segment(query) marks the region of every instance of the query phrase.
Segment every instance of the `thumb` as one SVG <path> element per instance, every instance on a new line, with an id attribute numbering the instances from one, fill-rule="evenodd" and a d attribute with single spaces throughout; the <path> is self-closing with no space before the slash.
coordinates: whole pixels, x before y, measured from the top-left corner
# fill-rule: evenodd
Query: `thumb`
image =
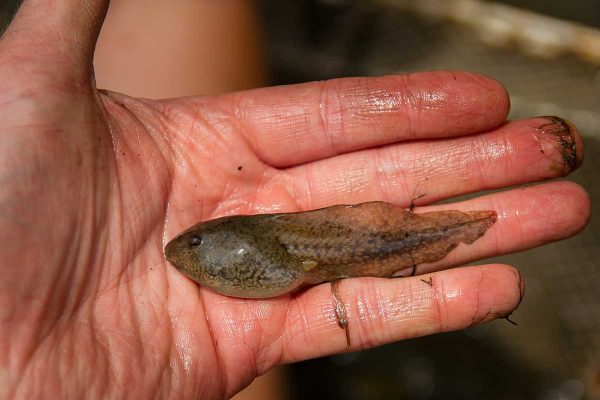
<path id="1" fill-rule="evenodd" d="M 13 21 L 8 27 L 2 40 L 2 50 L 7 50 L 11 54 L 18 53 L 20 62 L 31 63 L 44 66 L 44 72 L 48 72 L 45 68 L 50 68 L 55 78 L 61 73 L 63 77 L 88 78 L 92 75 L 92 65 L 94 48 L 109 4 L 109 0 L 24 0 Z"/>

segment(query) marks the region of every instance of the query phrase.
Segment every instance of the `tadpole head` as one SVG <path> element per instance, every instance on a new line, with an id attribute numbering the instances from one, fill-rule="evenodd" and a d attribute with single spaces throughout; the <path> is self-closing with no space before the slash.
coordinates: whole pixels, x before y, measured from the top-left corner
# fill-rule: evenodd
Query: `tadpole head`
<path id="1" fill-rule="evenodd" d="M 165 248 L 165 256 L 167 260 L 183 273 L 199 283 L 202 283 L 202 266 L 199 262 L 201 254 L 204 251 L 205 243 L 202 232 L 191 230 L 181 234 L 169 242 Z"/>
<path id="2" fill-rule="evenodd" d="M 254 247 L 252 241 L 248 239 L 247 235 L 240 231 L 239 226 L 231 223 L 231 219 L 222 219 L 199 224 L 182 233 L 169 242 L 165 248 L 165 255 L 168 261 L 172 264 L 182 273 L 200 284 L 223 294 L 237 294 L 240 289 L 233 288 L 246 285 L 241 277 L 251 273 L 256 267 Z"/>

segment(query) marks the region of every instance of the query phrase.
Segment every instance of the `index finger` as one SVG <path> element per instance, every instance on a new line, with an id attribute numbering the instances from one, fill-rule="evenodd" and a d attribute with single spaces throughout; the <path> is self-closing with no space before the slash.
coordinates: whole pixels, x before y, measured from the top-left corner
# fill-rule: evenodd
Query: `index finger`
<path id="1" fill-rule="evenodd" d="M 230 95 L 237 118 L 241 123 L 249 143 L 262 161 L 274 167 L 285 167 L 325 158 L 352 151 L 407 140 L 449 137 L 484 131 L 500 125 L 505 119 L 509 110 L 509 97 L 503 86 L 494 80 L 473 73 L 441 71 L 368 78 L 348 78 L 255 90 Z"/>

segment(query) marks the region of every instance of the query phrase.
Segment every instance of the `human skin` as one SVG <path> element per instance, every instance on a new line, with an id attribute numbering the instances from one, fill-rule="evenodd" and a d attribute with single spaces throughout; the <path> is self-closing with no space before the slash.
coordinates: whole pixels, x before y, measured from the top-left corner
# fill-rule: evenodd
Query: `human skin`
<path id="1" fill-rule="evenodd" d="M 263 86 L 266 79 L 261 32 L 259 28 L 256 6 L 252 0 L 197 0 L 193 1 L 185 0 L 156 1 L 148 0 L 112 0 L 108 13 L 96 47 L 95 67 L 98 86 L 138 97 L 159 98 L 214 94 Z"/>
<path id="2" fill-rule="evenodd" d="M 497 211 L 499 221 L 473 245 L 461 246 L 441 261 L 418 269 L 424 275 L 401 279 L 362 278 L 343 280 L 338 290 L 347 308 L 353 351 L 418 336 L 460 329 L 510 314 L 522 300 L 523 282 L 515 268 L 496 264 L 448 269 L 485 257 L 521 250 L 567 237 L 583 229 L 590 216 L 590 201 L 582 188 L 564 180 L 500 192 L 449 205 L 428 205 L 456 195 L 550 179 L 570 172 L 578 163 L 565 167 L 565 147 L 546 117 L 505 123 L 510 101 L 501 85 L 487 78 L 463 72 L 435 72 L 373 78 L 353 78 L 249 91 L 220 96 L 151 101 L 96 90 L 91 66 L 94 44 L 107 4 L 104 0 L 26 0 L 0 42 L 0 264 L 0 393 L 2 398 L 227 398 L 273 366 L 345 351 L 346 339 L 337 324 L 328 283 L 293 294 L 263 301 L 228 298 L 200 288 L 167 263 L 162 252 L 167 241 L 194 222 L 231 214 L 302 211 L 342 203 L 382 200 L 408 207 L 416 191 L 426 195 L 416 201 L 422 211 L 448 209 Z M 574 129 L 569 136 L 575 145 L 575 160 L 583 158 L 583 142 Z"/>

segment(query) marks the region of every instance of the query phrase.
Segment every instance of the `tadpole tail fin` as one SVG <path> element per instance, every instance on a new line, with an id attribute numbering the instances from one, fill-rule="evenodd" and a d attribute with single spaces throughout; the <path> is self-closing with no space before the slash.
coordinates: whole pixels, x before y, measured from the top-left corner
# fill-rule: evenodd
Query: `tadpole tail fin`
<path id="1" fill-rule="evenodd" d="M 422 234 L 421 239 L 423 244 L 418 250 L 411 252 L 415 264 L 434 262 L 440 260 L 461 243 L 471 244 L 484 235 L 487 230 L 494 224 L 497 219 L 497 214 L 493 211 L 473 211 L 469 212 L 453 211 L 443 211 L 423 214 L 419 216 L 423 218 L 422 225 L 428 225 L 427 234 Z"/>

